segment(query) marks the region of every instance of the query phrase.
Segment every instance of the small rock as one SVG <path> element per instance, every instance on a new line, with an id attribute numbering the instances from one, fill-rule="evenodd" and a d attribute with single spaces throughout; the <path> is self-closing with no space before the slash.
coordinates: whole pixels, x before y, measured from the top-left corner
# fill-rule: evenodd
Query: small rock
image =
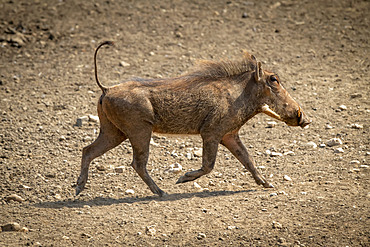
<path id="1" fill-rule="evenodd" d="M 369 166 L 367 165 L 360 165 L 360 168 L 369 168 Z"/>
<path id="2" fill-rule="evenodd" d="M 292 181 L 292 180 L 288 175 L 284 175 L 283 179 L 287 181 Z"/>
<path id="3" fill-rule="evenodd" d="M 242 15 L 242 18 L 248 18 L 248 15 L 245 11 Z"/>
<path id="4" fill-rule="evenodd" d="M 98 123 L 99 121 L 99 117 L 94 115 L 89 115 L 88 118 L 90 122 L 94 122 Z"/>
<path id="5" fill-rule="evenodd" d="M 153 138 L 151 138 L 150 143 L 150 145 L 157 146 L 159 146 L 159 144 L 154 141 Z"/>
<path id="6" fill-rule="evenodd" d="M 97 165 L 96 167 L 98 171 L 105 171 L 106 169 L 107 168 L 103 165 Z M 123 172 L 123 171 L 122 170 L 122 172 Z M 117 171 L 117 173 L 118 173 L 118 172 Z"/>
<path id="7" fill-rule="evenodd" d="M 25 233 L 29 232 L 29 229 L 26 227 L 22 227 L 20 230 L 20 232 L 25 232 Z"/>
<path id="8" fill-rule="evenodd" d="M 270 197 L 277 196 L 277 193 L 270 193 Z"/>
<path id="9" fill-rule="evenodd" d="M 282 227 L 281 223 L 273 221 L 272 224 L 272 228 L 275 229 L 282 229 Z"/>
<path id="10" fill-rule="evenodd" d="M 197 157 L 201 157 L 202 156 L 202 152 L 203 152 L 202 148 L 201 148 L 197 150 L 194 150 L 194 156 Z"/>
<path id="11" fill-rule="evenodd" d="M 169 166 L 171 167 L 168 169 L 169 172 L 177 174 L 181 172 L 182 170 L 182 166 L 180 164 L 176 163 Z"/>
<path id="12" fill-rule="evenodd" d="M 65 141 L 66 139 L 66 137 L 62 135 L 62 136 L 59 137 L 59 141 Z"/>
<path id="13" fill-rule="evenodd" d="M 77 118 L 76 122 L 76 126 L 79 127 L 83 127 L 81 126 L 89 120 L 88 116 L 84 116 Z"/>
<path id="14" fill-rule="evenodd" d="M 133 189 L 128 189 L 125 191 L 125 194 L 130 195 L 136 194 L 135 193 Z"/>
<path id="15" fill-rule="evenodd" d="M 23 198 L 15 194 L 13 194 L 6 197 L 7 202 L 8 201 L 12 201 L 23 202 L 24 200 Z"/>
<path id="16" fill-rule="evenodd" d="M 337 145 L 341 145 L 342 143 L 342 141 L 338 138 L 334 138 L 330 139 L 329 141 L 327 141 L 326 145 L 330 147 L 337 146 Z"/>
<path id="17" fill-rule="evenodd" d="M 125 166 L 118 166 L 120 167 L 115 167 L 114 170 L 116 173 L 123 173 L 125 168 Z"/>
<path id="18" fill-rule="evenodd" d="M 346 110 L 348 108 L 344 105 L 341 105 L 337 108 L 340 109 L 342 111 Z"/>
<path id="19" fill-rule="evenodd" d="M 334 153 L 344 153 L 344 152 L 343 148 L 336 148 L 334 151 Z"/>
<path id="20" fill-rule="evenodd" d="M 332 126 L 328 124 L 325 126 L 325 129 L 333 129 L 333 126 Z"/>
<path id="21" fill-rule="evenodd" d="M 353 93 L 355 94 L 351 94 L 350 97 L 353 98 L 358 98 L 362 97 L 362 94 L 358 93 Z"/>
<path id="22" fill-rule="evenodd" d="M 292 151 L 286 151 L 288 152 L 285 152 L 282 154 L 286 156 L 287 155 L 294 155 L 296 154 Z"/>
<path id="23" fill-rule="evenodd" d="M 193 158 L 192 155 L 193 157 L 192 153 L 186 153 L 186 158 L 190 160 Z"/>
<path id="24" fill-rule="evenodd" d="M 120 64 L 120 66 L 125 67 L 129 67 L 130 65 L 130 64 L 124 61 L 122 61 L 118 64 Z"/>
<path id="25" fill-rule="evenodd" d="M 276 127 L 277 123 L 274 121 L 269 121 L 268 123 L 267 121 L 267 126 L 268 128 L 272 128 Z"/>
<path id="26" fill-rule="evenodd" d="M 2 231 L 20 231 L 21 229 L 20 225 L 18 223 L 14 222 L 11 222 L 6 224 L 2 226 L 1 227 Z"/>
<path id="27" fill-rule="evenodd" d="M 270 156 L 274 157 L 279 156 L 283 156 L 283 154 L 278 152 L 272 152 L 271 151 Z"/>
<path id="28" fill-rule="evenodd" d="M 60 194 L 55 194 L 54 197 L 55 199 L 60 200 L 62 199 Z"/>
<path id="29" fill-rule="evenodd" d="M 194 187 L 199 190 L 202 190 L 202 187 L 196 182 L 194 182 Z"/>
<path id="30" fill-rule="evenodd" d="M 306 142 L 306 147 L 313 148 L 313 149 L 317 148 L 317 144 L 315 142 L 311 141 L 307 143 Z"/>
<path id="31" fill-rule="evenodd" d="M 322 148 L 326 147 L 326 144 L 321 143 L 320 145 L 319 143 L 319 147 Z"/>
<path id="32" fill-rule="evenodd" d="M 150 225 L 152 226 L 147 226 L 146 229 L 146 233 L 151 236 L 154 236 L 156 233 L 155 225 Z"/>
<path id="33" fill-rule="evenodd" d="M 356 160 L 352 160 L 351 162 L 350 160 L 350 164 L 360 164 L 360 161 Z"/>
<path id="34" fill-rule="evenodd" d="M 363 129 L 363 125 L 355 123 L 356 124 L 352 124 L 349 126 L 353 129 Z"/>
<path id="35" fill-rule="evenodd" d="M 203 233 L 198 233 L 197 239 L 200 240 L 206 238 L 206 235 Z"/>
<path id="36" fill-rule="evenodd" d="M 228 230 L 232 230 L 238 228 L 235 226 L 228 226 L 227 228 Z"/>

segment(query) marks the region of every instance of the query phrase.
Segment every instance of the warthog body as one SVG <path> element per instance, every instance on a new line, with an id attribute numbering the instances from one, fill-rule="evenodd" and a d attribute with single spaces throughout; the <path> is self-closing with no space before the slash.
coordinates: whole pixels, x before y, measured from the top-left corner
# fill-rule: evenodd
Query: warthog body
<path id="1" fill-rule="evenodd" d="M 200 134 L 203 141 L 202 167 L 198 170 L 188 172 L 179 178 L 177 183 L 192 181 L 208 173 L 213 169 L 219 144 L 224 145 L 251 173 L 257 184 L 262 185 L 267 188 L 272 186 L 259 172 L 255 167 L 254 163 L 238 136 L 239 129 L 250 119 L 258 113 L 263 113 L 280 120 L 291 126 L 299 126 L 303 127 L 310 123 L 299 106 L 282 86 L 277 75 L 261 69 L 261 63 L 256 61 L 255 57 L 246 53 L 241 61 L 237 62 L 228 61 L 220 62 L 203 61 L 195 71 L 178 77 L 166 79 L 135 79 L 110 87 L 104 87 L 99 81 L 97 76 L 96 61 L 97 52 L 100 47 L 111 42 L 104 42 L 95 50 L 95 74 L 97 82 L 103 92 L 98 103 L 98 113 L 100 120 L 100 133 L 97 139 L 91 144 L 83 149 L 81 172 L 77 182 L 76 195 L 82 191 L 87 181 L 89 165 L 92 160 L 118 145 L 128 137 L 133 149 L 133 157 L 132 166 L 152 191 L 160 196 L 165 194 L 155 183 L 147 172 L 146 166 L 149 155 L 149 145 L 152 132 L 174 134 Z"/>

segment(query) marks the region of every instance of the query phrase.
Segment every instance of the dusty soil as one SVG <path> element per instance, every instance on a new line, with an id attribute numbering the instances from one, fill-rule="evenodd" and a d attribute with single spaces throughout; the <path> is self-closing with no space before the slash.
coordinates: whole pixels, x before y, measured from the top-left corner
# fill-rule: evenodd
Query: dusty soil
<path id="1" fill-rule="evenodd" d="M 358 0 L 318 1 L 183 1 L 138 1 L 0 0 L 0 118 L 0 225 L 15 221 L 29 231 L 0 231 L 0 246 L 133 246 L 369 246 L 370 226 L 369 158 L 369 100 L 370 2 Z M 104 84 L 112 85 L 131 77 L 168 77 L 187 72 L 198 59 L 238 59 L 243 49 L 250 51 L 269 69 L 278 72 L 285 86 L 314 122 L 308 129 L 289 127 L 280 122 L 273 128 L 267 128 L 268 116 L 258 115 L 243 127 L 241 136 L 262 173 L 275 185 L 275 189 L 265 189 L 256 185 L 250 175 L 225 148 L 220 147 L 215 169 L 212 173 L 197 180 L 199 187 L 191 183 L 175 185 L 177 178 L 186 171 L 200 167 L 201 158 L 193 155 L 202 144 L 198 136 L 164 136 L 154 135 L 148 167 L 153 178 L 169 195 L 163 198 L 153 195 L 130 166 L 132 152 L 128 141 L 92 162 L 88 186 L 79 197 L 74 197 L 74 187 L 78 176 L 82 148 L 92 142 L 98 133 L 99 123 L 84 120 L 82 127 L 75 126 L 77 118 L 96 114 L 96 104 L 101 92 L 93 78 L 93 52 L 98 43 L 104 40 L 114 40 L 117 46 L 102 50 L 99 55 L 100 77 Z M 167 172 L 170 164 L 180 163 L 184 169 L 179 175 Z M 341 139 L 342 144 L 332 147 L 321 145 L 335 137 Z M 23 203 L 6 199 L 12 193 L 24 198 Z M 285 154 L 281 156 L 269 156 L 269 151 Z M 114 168 L 121 166 L 121 174 Z M 125 193 L 130 188 L 135 194 Z"/>

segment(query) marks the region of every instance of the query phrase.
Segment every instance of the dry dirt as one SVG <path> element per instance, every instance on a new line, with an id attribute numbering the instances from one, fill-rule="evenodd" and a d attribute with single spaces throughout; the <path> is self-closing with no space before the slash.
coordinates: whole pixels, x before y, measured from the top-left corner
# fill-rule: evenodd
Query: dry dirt
<path id="1" fill-rule="evenodd" d="M 84 1 L 60 0 L 0 0 L 0 7 L 0 209 L 0 225 L 16 221 L 29 232 L 0 231 L 0 246 L 268 246 L 369 246 L 370 225 L 369 156 L 369 72 L 370 2 L 358 0 L 318 1 L 185 1 L 133 1 L 104 0 Z M 114 40 L 117 46 L 102 50 L 99 55 L 100 77 L 103 84 L 112 85 L 131 77 L 168 77 L 187 72 L 198 59 L 239 59 L 243 48 L 254 54 L 266 68 L 278 72 L 285 86 L 314 122 L 308 129 L 289 127 L 280 122 L 273 128 L 267 128 L 268 116 L 258 115 L 243 127 L 241 137 L 262 172 L 275 185 L 275 189 L 265 189 L 256 185 L 250 175 L 225 148 L 220 147 L 215 169 L 212 173 L 197 180 L 200 188 L 191 183 L 175 185 L 177 178 L 186 171 L 200 167 L 201 157 L 190 157 L 202 145 L 199 136 L 154 136 L 148 167 L 153 178 L 169 195 L 163 198 L 154 196 L 130 166 L 132 152 L 128 141 L 92 162 L 88 186 L 79 197 L 74 197 L 74 187 L 78 176 L 82 149 L 97 137 L 99 125 L 92 121 L 84 121 L 81 127 L 75 126 L 77 118 L 96 114 L 96 105 L 101 92 L 93 78 L 93 52 L 98 43 L 105 40 Z M 180 174 L 165 172 L 174 163 L 182 164 L 183 170 Z M 321 145 L 335 137 L 341 139 L 342 145 L 331 147 Z M 6 200 L 12 193 L 25 199 L 21 202 Z M 282 153 L 291 152 L 282 156 L 269 156 L 267 150 Z M 114 172 L 120 165 L 122 173 Z M 135 194 L 125 193 L 130 188 Z M 284 180 L 284 176 L 289 176 L 291 181 Z"/>

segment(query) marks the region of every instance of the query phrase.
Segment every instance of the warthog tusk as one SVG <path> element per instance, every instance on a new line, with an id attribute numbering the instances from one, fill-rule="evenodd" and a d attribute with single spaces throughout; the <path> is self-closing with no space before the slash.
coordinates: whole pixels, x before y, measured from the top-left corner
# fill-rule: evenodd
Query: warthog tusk
<path id="1" fill-rule="evenodd" d="M 279 120 L 281 120 L 281 117 L 276 113 L 266 104 L 262 106 L 262 112 L 268 115 L 269 116 L 273 117 Z"/>

